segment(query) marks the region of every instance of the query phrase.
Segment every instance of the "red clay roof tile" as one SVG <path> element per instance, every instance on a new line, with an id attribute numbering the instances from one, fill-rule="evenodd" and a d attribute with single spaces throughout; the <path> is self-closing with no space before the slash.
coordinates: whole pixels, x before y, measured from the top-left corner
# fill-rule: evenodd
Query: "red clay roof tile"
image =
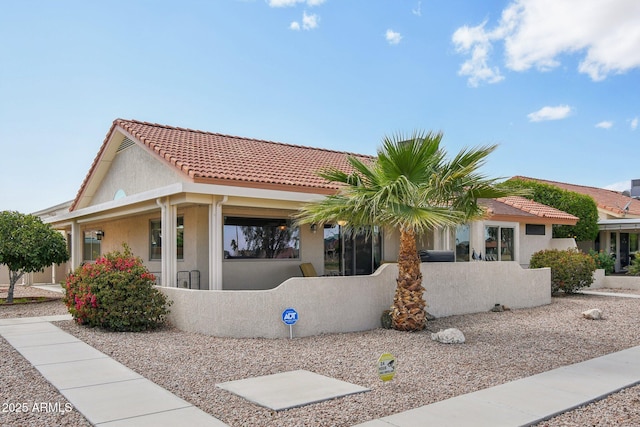
<path id="1" fill-rule="evenodd" d="M 634 199 L 616 191 L 593 187 L 565 183 L 521 176 L 514 176 L 513 179 L 536 181 L 541 183 L 555 186 L 565 190 L 585 195 L 591 196 L 594 200 L 599 208 L 610 212 L 616 216 L 625 214 L 624 208 L 629 202 L 629 208 L 626 213 L 635 216 L 640 216 L 640 200 Z"/>
<path id="2" fill-rule="evenodd" d="M 528 221 L 538 223 L 538 222 L 555 224 L 570 225 L 574 225 L 580 219 L 572 215 L 562 211 L 530 200 L 520 196 L 510 196 L 496 199 L 483 199 L 479 200 L 480 204 L 488 210 L 489 217 L 495 219 L 506 219 L 518 217 L 524 218 Z"/>
<path id="3" fill-rule="evenodd" d="M 339 187 L 318 176 L 317 172 L 326 167 L 333 167 L 346 171 L 352 171 L 347 159 L 350 155 L 364 161 L 371 161 L 373 157 L 351 153 L 220 134 L 131 120 L 116 119 L 113 124 L 76 197 L 71 210 L 75 208 L 113 133 L 119 128 L 144 144 L 152 151 L 195 182 L 216 183 L 231 185 L 252 186 L 259 188 L 278 188 L 291 191 L 300 191 L 327 194 L 335 192 Z"/>

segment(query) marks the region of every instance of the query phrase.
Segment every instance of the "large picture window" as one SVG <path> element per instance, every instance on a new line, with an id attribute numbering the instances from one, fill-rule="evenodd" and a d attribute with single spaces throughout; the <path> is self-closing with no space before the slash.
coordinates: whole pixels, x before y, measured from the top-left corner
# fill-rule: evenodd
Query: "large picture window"
<path id="1" fill-rule="evenodd" d="M 162 231 L 161 220 L 150 220 L 150 260 L 162 260 Z M 181 216 L 177 218 L 176 225 L 176 255 L 178 260 L 184 260 L 184 217 Z"/>
<path id="2" fill-rule="evenodd" d="M 291 221 L 287 219 L 272 218 L 224 217 L 224 259 L 299 259 L 299 228 L 291 226 Z"/>

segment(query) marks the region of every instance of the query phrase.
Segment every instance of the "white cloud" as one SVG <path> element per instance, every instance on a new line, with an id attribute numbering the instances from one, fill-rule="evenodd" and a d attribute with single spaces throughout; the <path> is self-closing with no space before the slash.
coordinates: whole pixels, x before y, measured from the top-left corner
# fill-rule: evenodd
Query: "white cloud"
<path id="1" fill-rule="evenodd" d="M 422 16 L 421 7 L 421 1 L 418 1 L 417 7 L 414 9 L 412 9 L 412 14 L 416 15 L 417 16 Z"/>
<path id="2" fill-rule="evenodd" d="M 458 74 L 462 76 L 468 76 L 468 84 L 473 87 L 477 87 L 481 82 L 494 83 L 498 82 L 504 79 L 497 67 L 491 67 L 488 65 L 489 53 L 492 47 L 491 42 L 494 37 L 484 29 L 486 22 L 474 27 L 465 26 L 458 29 L 453 35 L 453 40 L 459 53 L 471 53 L 471 58 L 464 62 L 459 70 Z"/>
<path id="3" fill-rule="evenodd" d="M 295 6 L 300 3 L 306 3 L 309 7 L 318 6 L 324 3 L 326 0 L 267 0 L 268 5 L 271 7 L 290 7 Z"/>
<path id="4" fill-rule="evenodd" d="M 468 76 L 470 85 L 474 86 L 483 81 L 494 83 L 501 80 L 499 68 L 488 66 L 489 54 L 494 43 L 504 41 L 505 64 L 507 68 L 516 71 L 523 71 L 534 67 L 542 71 L 547 71 L 560 65 L 559 56 L 569 53 L 576 53 L 583 56 L 577 71 L 587 74 L 595 81 L 603 80 L 611 74 L 622 73 L 635 68 L 640 68 L 640 28 L 640 3 L 636 0 L 591 0 L 587 3 L 573 0 L 513 0 L 503 11 L 498 25 L 492 29 L 486 29 L 486 22 L 474 27 L 464 26 L 454 32 L 452 40 L 458 52 L 472 56 L 462 64 L 459 74 Z"/>
<path id="5" fill-rule="evenodd" d="M 609 129 L 613 126 L 613 122 L 611 121 L 603 121 L 596 124 L 595 127 L 605 129 Z"/>
<path id="6" fill-rule="evenodd" d="M 307 15 L 306 11 L 304 12 L 303 13 L 302 24 L 302 28 L 305 30 L 309 30 L 317 28 L 319 24 L 319 16 L 315 14 Z"/>
<path id="7" fill-rule="evenodd" d="M 636 130 L 638 126 L 638 123 L 639 119 L 640 118 L 636 117 L 630 121 L 630 126 L 631 130 Z"/>
<path id="8" fill-rule="evenodd" d="M 535 112 L 528 114 L 527 116 L 531 122 L 535 122 L 552 120 L 556 120 L 563 119 L 569 116 L 572 111 L 571 107 L 567 105 L 560 105 L 554 107 L 550 106 L 546 106 Z"/>
<path id="9" fill-rule="evenodd" d="M 300 31 L 301 29 L 309 31 L 318 27 L 320 18 L 317 14 L 308 15 L 305 10 L 302 19 L 302 26 L 298 21 L 294 21 L 289 25 L 289 29 L 296 31 Z"/>
<path id="10" fill-rule="evenodd" d="M 400 33 L 396 32 L 391 29 L 387 29 L 385 36 L 386 40 L 392 45 L 396 45 L 401 42 L 402 36 Z"/>

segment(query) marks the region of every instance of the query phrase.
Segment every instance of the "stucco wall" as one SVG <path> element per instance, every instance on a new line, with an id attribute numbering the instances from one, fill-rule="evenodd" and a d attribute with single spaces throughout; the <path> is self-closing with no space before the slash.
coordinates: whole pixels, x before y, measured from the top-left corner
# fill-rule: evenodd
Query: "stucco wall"
<path id="1" fill-rule="evenodd" d="M 55 266 L 55 275 L 52 272 L 52 267 L 46 267 L 43 271 L 25 274 L 18 282 L 19 284 L 32 285 L 32 284 L 45 283 L 49 284 L 54 282 L 52 279 L 55 278 L 55 283 L 64 283 L 68 270 L 68 262 L 60 265 Z M 4 285 L 8 285 L 10 280 L 8 268 L 4 265 L 0 265 L 0 284 Z"/>
<path id="2" fill-rule="evenodd" d="M 217 336 L 282 338 L 289 336 L 289 328 L 281 320 L 281 312 L 289 306 L 298 310 L 300 319 L 293 328 L 294 336 L 310 336 L 325 333 L 338 333 L 368 330 L 380 327 L 380 316 L 392 303 L 398 264 L 385 264 L 370 276 L 300 278 L 290 278 L 275 289 L 259 291 L 201 291 L 172 288 L 158 288 L 174 301 L 169 319 L 175 326 L 183 330 Z M 551 303 L 549 269 L 524 270 L 515 262 L 473 262 L 469 263 L 422 263 L 427 311 L 437 317 L 487 311 L 497 303 L 516 308 L 540 306 Z"/>
<path id="3" fill-rule="evenodd" d="M 614 275 L 606 276 L 603 269 L 598 269 L 594 274 L 594 283 L 587 289 L 592 290 L 596 290 L 604 288 L 617 289 L 623 289 L 640 290 L 640 276 L 618 276 Z"/>
<path id="4" fill-rule="evenodd" d="M 116 192 L 121 189 L 125 191 L 126 195 L 132 195 L 164 186 L 186 181 L 178 172 L 148 153 L 145 149 L 137 145 L 133 145 L 115 155 L 110 167 L 91 201 L 91 206 L 113 200 Z"/>
<path id="5" fill-rule="evenodd" d="M 160 212 L 158 208 L 158 211 L 89 225 L 86 229 L 99 229 L 104 231 L 104 237 L 101 243 L 101 253 L 105 254 L 114 250 L 122 250 L 122 243 L 127 242 L 134 255 L 139 256 L 150 271 L 157 274 L 162 270 L 160 260 L 150 260 L 150 221 L 160 219 Z M 196 270 L 200 271 L 200 287 L 208 290 L 208 207 L 194 205 L 178 210 L 178 216 L 184 217 L 184 260 L 177 260 L 177 271 L 189 271 Z"/>

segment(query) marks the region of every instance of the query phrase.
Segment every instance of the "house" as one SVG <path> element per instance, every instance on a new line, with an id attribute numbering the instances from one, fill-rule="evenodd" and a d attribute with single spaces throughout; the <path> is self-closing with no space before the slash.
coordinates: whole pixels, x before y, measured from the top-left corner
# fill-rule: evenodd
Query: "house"
<path id="1" fill-rule="evenodd" d="M 39 212 L 42 219 L 66 234 L 70 243 L 71 260 L 68 267 L 72 269 L 126 243 L 165 287 L 218 290 L 262 290 L 274 288 L 287 279 L 301 275 L 299 264 L 312 263 L 319 275 L 365 275 L 373 273 L 384 261 L 397 259 L 399 239 L 397 231 L 374 228 L 367 234 L 347 235 L 340 224 L 295 226 L 290 217 L 303 204 L 335 192 L 339 187 L 318 177 L 317 171 L 329 166 L 349 170 L 347 156 L 355 156 L 366 162 L 374 160 L 370 156 L 227 135 L 117 118 L 112 124 L 74 200 L 70 203 Z M 453 229 L 436 230 L 419 238 L 418 248 L 455 251 L 456 261 L 467 262 L 475 259 L 516 262 L 526 267 L 532 253 L 544 248 L 576 246 L 572 239 L 551 239 L 552 224 L 576 224 L 577 218 L 555 209 L 518 197 L 508 198 L 481 201 L 488 211 L 485 219 Z"/>
<path id="2" fill-rule="evenodd" d="M 596 251 L 602 250 L 614 256 L 616 260 L 615 265 L 615 272 L 625 271 L 634 253 L 640 250 L 640 200 L 621 192 L 599 188 L 565 183 L 534 178 L 518 176 L 513 179 L 531 180 L 550 185 L 569 191 L 589 196 L 594 200 L 597 206 L 599 234 L 594 242 L 579 242 L 581 248 L 585 251 L 592 249 Z M 631 180 L 631 195 L 640 196 L 640 180 Z"/>

